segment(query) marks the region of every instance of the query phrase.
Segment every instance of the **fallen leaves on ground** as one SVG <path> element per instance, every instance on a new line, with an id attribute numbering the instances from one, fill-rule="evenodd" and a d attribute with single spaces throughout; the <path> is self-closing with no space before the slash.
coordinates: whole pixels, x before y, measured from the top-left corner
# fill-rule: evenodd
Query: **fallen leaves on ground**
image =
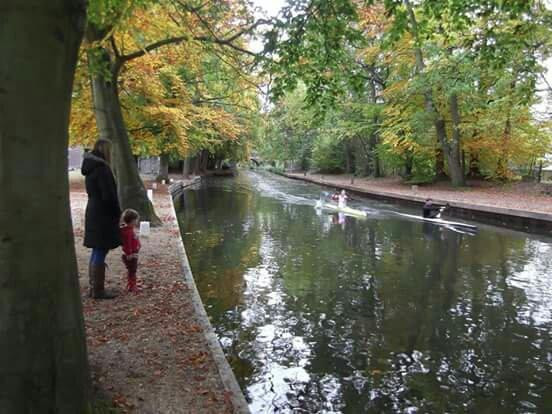
<path id="1" fill-rule="evenodd" d="M 164 223 L 162 227 L 152 229 L 149 237 L 143 237 L 138 268 L 138 278 L 142 283 L 142 291 L 137 294 L 125 293 L 126 273 L 119 250 L 111 251 L 107 259 L 106 288 L 117 290 L 120 294 L 115 300 L 95 300 L 88 298 L 87 266 L 90 252 L 82 246 L 83 230 L 83 218 L 87 197 L 81 184 L 72 182 L 71 197 L 73 220 L 88 348 L 94 388 L 98 394 L 107 396 L 115 407 L 124 413 L 145 412 L 229 413 L 233 412 L 230 398 L 219 377 L 217 368 L 209 352 L 201 327 L 196 318 L 188 287 L 185 282 L 182 273 L 180 251 L 180 234 L 166 187 L 156 190 L 154 199 L 156 210 Z"/>

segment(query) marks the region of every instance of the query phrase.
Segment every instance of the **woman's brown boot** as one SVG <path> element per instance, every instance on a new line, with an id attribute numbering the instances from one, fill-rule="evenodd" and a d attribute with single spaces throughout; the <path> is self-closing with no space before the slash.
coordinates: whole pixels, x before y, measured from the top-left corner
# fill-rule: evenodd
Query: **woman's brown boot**
<path id="1" fill-rule="evenodd" d="M 118 296 L 116 293 L 108 292 L 105 291 L 105 273 L 106 267 L 105 263 L 100 265 L 93 265 L 92 267 L 93 271 L 94 285 L 93 299 L 112 299 Z"/>
<path id="2" fill-rule="evenodd" d="M 88 274 L 89 278 L 89 287 L 88 296 L 92 298 L 93 296 L 94 298 L 94 273 L 93 266 L 90 262 L 89 266 L 88 270 L 89 270 Z"/>

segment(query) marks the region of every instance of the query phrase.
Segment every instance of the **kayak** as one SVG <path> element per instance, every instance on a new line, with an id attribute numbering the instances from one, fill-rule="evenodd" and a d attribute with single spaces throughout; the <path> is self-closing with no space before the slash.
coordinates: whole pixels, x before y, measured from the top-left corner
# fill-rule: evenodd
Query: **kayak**
<path id="1" fill-rule="evenodd" d="M 320 209 L 328 209 L 332 210 L 346 214 L 356 216 L 366 217 L 367 215 L 366 211 L 356 209 L 349 207 L 340 207 L 336 204 L 330 203 L 323 203 L 319 201 L 317 201 L 315 208 Z"/>
<path id="2" fill-rule="evenodd" d="M 456 227 L 449 225 L 443 225 L 443 227 L 454 232 L 465 235 L 472 236 L 476 235 L 478 229 L 474 229 L 462 227 Z"/>
<path id="3" fill-rule="evenodd" d="M 402 213 L 396 213 L 402 216 L 410 218 L 424 221 L 433 223 L 437 225 L 441 225 L 445 226 L 456 227 L 472 230 L 477 230 L 477 226 L 472 225 L 460 222 L 449 221 L 439 218 L 426 218 L 421 216 Z"/>

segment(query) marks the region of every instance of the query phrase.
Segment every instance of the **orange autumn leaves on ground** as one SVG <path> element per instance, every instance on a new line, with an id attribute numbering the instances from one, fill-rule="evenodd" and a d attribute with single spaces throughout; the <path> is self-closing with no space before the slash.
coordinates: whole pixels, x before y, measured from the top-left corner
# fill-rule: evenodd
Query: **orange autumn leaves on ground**
<path id="1" fill-rule="evenodd" d="M 246 66 L 249 62 L 243 54 L 220 49 L 204 39 L 208 38 L 214 27 L 218 30 L 223 27 L 225 36 L 238 30 L 244 22 L 241 9 L 229 7 L 222 9 L 210 22 L 205 22 L 191 12 L 186 12 L 162 2 L 151 7 L 135 9 L 125 22 L 118 24 L 106 41 L 119 57 L 129 55 L 137 51 L 144 51 L 147 46 L 168 38 L 181 37 L 181 41 L 151 50 L 138 58 L 126 61 L 119 75 L 118 89 L 125 122 L 130 135 L 134 153 L 145 155 L 171 154 L 183 157 L 204 149 L 214 152 L 233 143 L 244 146 L 239 140 L 248 134 L 251 127 L 251 113 L 257 110 L 256 86 L 253 77 L 247 74 Z M 71 143 L 89 146 L 97 137 L 90 86 L 88 61 L 86 51 L 82 52 L 75 84 L 71 125 Z"/>

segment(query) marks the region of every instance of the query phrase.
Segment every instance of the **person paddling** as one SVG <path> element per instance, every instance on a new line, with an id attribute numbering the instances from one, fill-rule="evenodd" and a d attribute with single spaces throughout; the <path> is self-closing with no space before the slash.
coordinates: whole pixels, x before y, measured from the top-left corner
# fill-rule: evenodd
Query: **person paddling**
<path id="1" fill-rule="evenodd" d="M 333 196 L 332 194 L 332 200 L 337 201 L 338 205 L 339 208 L 343 208 L 347 206 L 347 201 L 349 197 L 347 195 L 345 190 L 343 190 L 339 193 L 335 192 Z"/>
<path id="2" fill-rule="evenodd" d="M 423 207 L 423 217 L 426 218 L 439 218 L 443 210 L 449 207 L 449 206 L 448 202 L 446 205 L 441 205 L 433 204 L 433 202 L 431 198 L 427 198 L 425 203 Z"/>

